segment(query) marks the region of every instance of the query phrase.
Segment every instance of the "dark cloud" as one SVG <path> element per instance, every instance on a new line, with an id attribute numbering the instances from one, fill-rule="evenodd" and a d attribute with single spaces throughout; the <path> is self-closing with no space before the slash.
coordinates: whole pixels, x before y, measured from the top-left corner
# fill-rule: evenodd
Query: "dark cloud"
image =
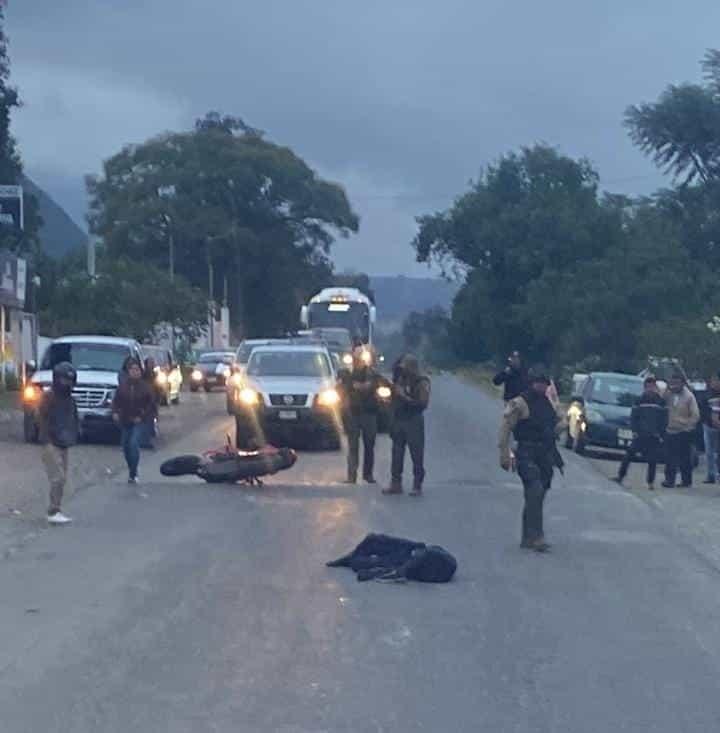
<path id="1" fill-rule="evenodd" d="M 666 83 L 699 78 L 698 62 L 706 47 L 716 44 L 720 7 L 712 0 L 671 5 L 643 0 L 608 0 L 605 4 L 560 0 L 552 3 L 448 0 L 409 0 L 350 2 L 346 0 L 228 0 L 80 1 L 10 0 L 8 17 L 14 75 L 28 104 L 15 125 L 30 171 L 57 191 L 76 216 L 83 210 L 81 176 L 126 142 L 141 140 L 159 130 L 185 127 L 210 108 L 241 115 L 280 142 L 290 145 L 327 176 L 344 181 L 364 221 L 360 237 L 337 245 L 338 263 L 377 272 L 410 270 L 413 215 L 446 206 L 483 164 L 520 145 L 544 141 L 593 160 L 610 188 L 627 192 L 652 190 L 661 180 L 652 167 L 629 144 L 621 125 L 623 110 L 630 103 L 654 98 Z"/>

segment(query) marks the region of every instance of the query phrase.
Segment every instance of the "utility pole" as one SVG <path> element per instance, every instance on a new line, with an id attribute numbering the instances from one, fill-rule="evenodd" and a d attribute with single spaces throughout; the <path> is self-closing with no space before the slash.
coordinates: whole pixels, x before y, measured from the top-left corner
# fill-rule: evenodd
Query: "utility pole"
<path id="1" fill-rule="evenodd" d="M 214 267 L 211 254 L 210 243 L 208 240 L 207 250 L 208 270 L 209 283 L 208 281 L 209 305 L 209 342 L 210 348 L 214 348 L 215 309 L 214 296 Z"/>

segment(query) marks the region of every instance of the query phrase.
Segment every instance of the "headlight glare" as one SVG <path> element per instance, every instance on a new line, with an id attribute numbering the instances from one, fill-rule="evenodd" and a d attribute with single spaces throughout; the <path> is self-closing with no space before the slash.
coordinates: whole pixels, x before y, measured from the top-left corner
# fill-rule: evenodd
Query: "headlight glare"
<path id="1" fill-rule="evenodd" d="M 377 388 L 377 393 L 378 397 L 384 400 L 390 399 L 392 395 L 392 391 L 390 387 L 384 385 Z"/>
<path id="2" fill-rule="evenodd" d="M 191 377 L 193 381 L 200 381 L 203 379 L 203 375 L 201 371 L 197 369 L 196 369 L 191 372 Z"/>
<path id="3" fill-rule="evenodd" d="M 162 371 L 158 371 L 156 375 L 156 380 L 158 384 L 163 386 L 167 384 L 168 380 L 168 377 L 166 373 Z"/>
<path id="4" fill-rule="evenodd" d="M 324 407 L 335 407 L 339 403 L 340 399 L 338 392 L 334 389 L 327 389 L 320 393 L 318 397 L 318 404 Z"/>
<path id="5" fill-rule="evenodd" d="M 256 406 L 259 402 L 259 397 L 258 393 L 254 390 L 249 388 L 244 388 L 240 393 L 239 398 L 242 403 L 248 406 Z"/>
<path id="6" fill-rule="evenodd" d="M 344 354 L 342 358 L 342 362 L 347 366 L 352 366 L 353 362 L 353 359 L 351 354 Z"/>
<path id="7" fill-rule="evenodd" d="M 40 395 L 40 391 L 38 387 L 34 385 L 30 384 L 25 387 L 23 391 L 23 400 L 26 402 L 34 402 Z"/>
<path id="8" fill-rule="evenodd" d="M 242 376 L 237 373 L 232 375 L 230 379 L 231 383 L 232 386 L 236 387 L 240 387 L 242 383 Z"/>

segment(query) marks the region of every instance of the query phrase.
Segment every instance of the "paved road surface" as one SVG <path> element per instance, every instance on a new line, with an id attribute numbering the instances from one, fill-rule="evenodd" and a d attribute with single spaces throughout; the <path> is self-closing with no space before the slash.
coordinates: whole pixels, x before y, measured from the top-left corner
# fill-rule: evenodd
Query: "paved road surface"
<path id="1" fill-rule="evenodd" d="M 342 456 L 304 455 L 298 466 L 263 489 L 213 487 L 191 480 L 163 480 L 153 472 L 161 456 L 144 461 L 145 501 L 117 479 L 104 480 L 76 494 L 69 507 L 78 522 L 71 528 L 44 531 L 0 563 L 0 707 L 3 733 L 155 733 L 376 731 L 592 733 L 653 731 L 657 733 L 710 733 L 720 725 L 717 681 L 720 676 L 720 576 L 712 558 L 675 531 L 661 511 L 606 481 L 589 463 L 571 455 L 567 477 L 552 491 L 547 514 L 553 552 L 546 557 L 518 549 L 519 486 L 496 468 L 497 402 L 453 379 L 436 379 L 429 428 L 429 480 L 425 499 L 381 498 L 373 487 L 341 487 Z M 447 586 L 358 584 L 348 571 L 326 569 L 323 563 L 350 549 L 367 531 L 384 531 L 444 544 L 460 558 L 458 578 Z M 218 418 L 177 448 L 203 447 L 223 432 L 227 421 L 218 397 Z M 387 473 L 387 446 L 382 444 L 379 470 Z"/>

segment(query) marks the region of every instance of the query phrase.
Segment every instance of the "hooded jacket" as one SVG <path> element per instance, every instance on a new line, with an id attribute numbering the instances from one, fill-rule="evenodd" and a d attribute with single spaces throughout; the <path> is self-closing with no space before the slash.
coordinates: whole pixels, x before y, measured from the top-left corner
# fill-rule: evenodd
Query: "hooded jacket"
<path id="1" fill-rule="evenodd" d="M 668 421 L 667 434 L 677 434 L 687 432 L 692 432 L 696 427 L 700 419 L 700 414 L 696 398 L 688 388 L 684 386 L 680 392 L 676 393 L 668 390 L 665 396 L 665 401 L 668 408 Z"/>
<path id="2" fill-rule="evenodd" d="M 154 414 L 155 403 L 153 390 L 143 378 L 135 380 L 129 377 L 120 383 L 113 400 L 112 409 L 113 413 L 117 415 L 121 426 L 127 427 L 137 422 L 143 422 Z"/>

